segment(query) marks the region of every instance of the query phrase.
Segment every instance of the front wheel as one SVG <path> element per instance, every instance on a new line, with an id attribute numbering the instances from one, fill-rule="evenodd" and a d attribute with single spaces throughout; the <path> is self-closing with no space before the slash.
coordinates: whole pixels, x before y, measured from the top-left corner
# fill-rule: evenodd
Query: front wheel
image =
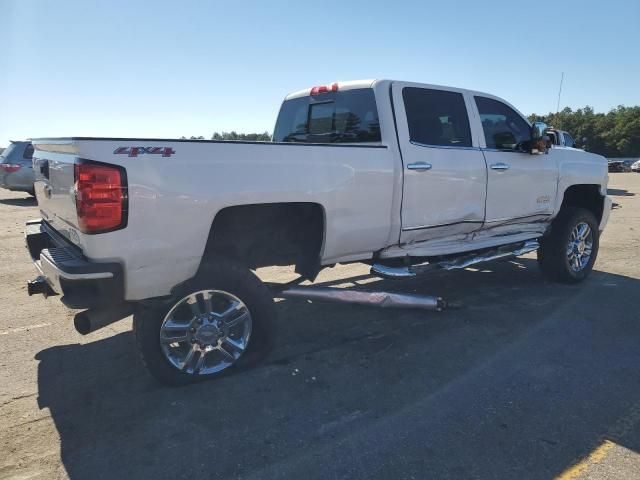
<path id="1" fill-rule="evenodd" d="M 583 208 L 565 207 L 560 212 L 552 224 L 550 235 L 541 242 L 541 247 L 538 251 L 538 262 L 544 276 L 551 280 L 563 283 L 577 283 L 585 279 L 591 272 L 596 259 L 599 247 L 599 238 L 598 223 L 593 213 Z"/>
<path id="2" fill-rule="evenodd" d="M 134 316 L 134 328 L 137 343 L 143 362 L 153 376 L 161 382 L 170 385 L 182 385 L 219 376 L 231 370 L 252 365 L 267 354 L 274 334 L 275 314 L 273 299 L 267 287 L 248 269 L 220 258 L 176 293 L 169 302 L 156 305 L 139 307 Z"/>

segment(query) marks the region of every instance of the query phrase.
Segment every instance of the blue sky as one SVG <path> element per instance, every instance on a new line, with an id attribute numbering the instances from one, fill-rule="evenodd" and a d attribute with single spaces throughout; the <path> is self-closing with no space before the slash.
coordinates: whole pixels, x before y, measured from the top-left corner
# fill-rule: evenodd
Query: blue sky
<path id="1" fill-rule="evenodd" d="M 369 1 L 322 2 L 248 1 L 0 0 L 0 147 L 12 139 L 43 136 L 126 136 L 149 137 L 209 136 L 215 131 L 271 131 L 281 100 L 288 92 L 337 80 L 390 78 L 456 86 L 485 91 L 504 97 L 525 113 L 555 111 L 561 72 L 566 72 L 561 107 L 591 105 L 600 112 L 620 104 L 640 105 L 640 0 L 528 2 L 520 1 Z"/>

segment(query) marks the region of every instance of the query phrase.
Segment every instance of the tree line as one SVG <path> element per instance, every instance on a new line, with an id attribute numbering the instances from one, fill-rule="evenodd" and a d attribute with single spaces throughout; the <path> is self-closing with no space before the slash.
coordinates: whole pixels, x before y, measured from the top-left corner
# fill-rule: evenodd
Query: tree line
<path id="1" fill-rule="evenodd" d="M 542 115 L 533 114 L 528 117 L 530 121 L 542 121 L 556 128 L 568 131 L 576 141 L 577 146 L 591 152 L 599 154 L 609 158 L 624 157 L 640 157 L 640 106 L 629 107 L 619 106 L 606 113 L 595 113 L 592 107 L 588 106 L 574 110 L 568 107 L 559 112 Z"/>
<path id="2" fill-rule="evenodd" d="M 262 133 L 238 133 L 234 131 L 228 132 L 214 132 L 210 140 L 227 141 L 271 141 L 271 134 L 266 131 Z M 190 139 L 193 140 L 205 140 L 204 136 L 191 136 Z M 186 137 L 182 136 L 181 139 L 186 139 Z"/>

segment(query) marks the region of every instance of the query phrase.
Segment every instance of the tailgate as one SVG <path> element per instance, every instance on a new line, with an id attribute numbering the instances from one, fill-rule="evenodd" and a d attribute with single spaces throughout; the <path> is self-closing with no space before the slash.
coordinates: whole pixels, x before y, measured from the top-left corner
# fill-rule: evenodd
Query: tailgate
<path id="1" fill-rule="evenodd" d="M 53 140 L 34 140 L 35 153 L 34 157 L 35 181 L 34 187 L 43 220 L 73 243 L 80 246 L 81 234 L 90 235 L 115 231 L 126 227 L 128 211 L 128 200 L 126 170 L 123 166 L 90 159 L 95 157 L 104 158 L 104 152 L 99 150 L 101 143 L 103 147 L 105 142 L 91 141 L 92 148 L 86 148 L 89 142 L 85 142 L 83 151 L 79 152 L 80 144 L 72 139 L 57 139 Z"/>
<path id="2" fill-rule="evenodd" d="M 79 241 L 77 233 L 78 221 L 75 204 L 74 187 L 74 166 L 77 156 L 71 141 L 58 141 L 54 143 L 42 140 L 33 140 L 34 148 L 33 166 L 35 177 L 34 188 L 42 218 L 56 230 L 77 245 Z"/>

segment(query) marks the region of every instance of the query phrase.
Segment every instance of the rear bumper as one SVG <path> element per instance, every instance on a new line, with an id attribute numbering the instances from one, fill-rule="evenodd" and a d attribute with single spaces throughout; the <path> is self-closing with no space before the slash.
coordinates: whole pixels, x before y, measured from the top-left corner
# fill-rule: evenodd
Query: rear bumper
<path id="1" fill-rule="evenodd" d="M 122 302 L 124 298 L 124 285 L 122 269 L 120 263 L 98 263 L 87 260 L 75 246 L 69 243 L 44 222 L 38 220 L 27 223 L 25 232 L 27 248 L 36 268 L 41 276 L 55 293 L 62 295 L 61 301 L 70 308 L 94 308 L 110 306 Z"/>

